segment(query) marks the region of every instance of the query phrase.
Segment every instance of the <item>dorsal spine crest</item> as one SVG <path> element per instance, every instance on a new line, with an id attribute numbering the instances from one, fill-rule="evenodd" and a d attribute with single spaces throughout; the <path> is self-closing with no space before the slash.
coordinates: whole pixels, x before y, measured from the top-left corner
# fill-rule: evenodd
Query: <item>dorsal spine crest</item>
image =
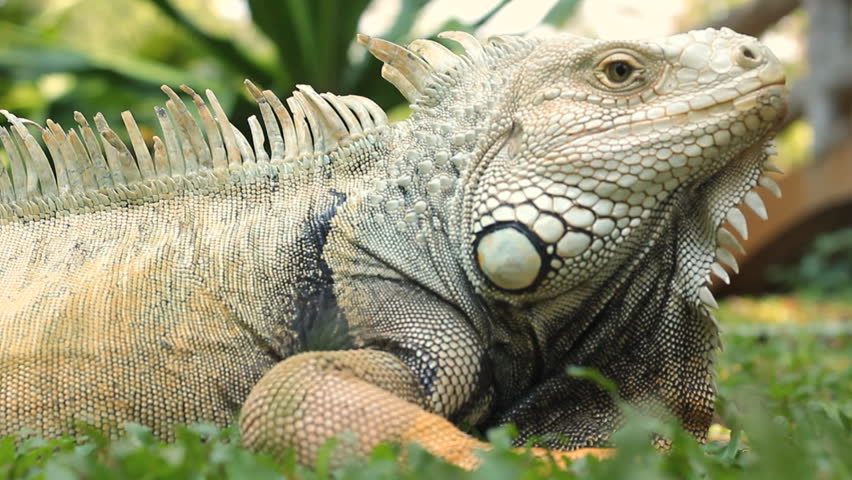
<path id="1" fill-rule="evenodd" d="M 153 157 L 131 112 L 123 112 L 122 119 L 130 139 L 130 149 L 99 113 L 94 118 L 96 132 L 81 113 L 75 112 L 78 130 L 66 130 L 51 120 L 43 127 L 4 110 L 0 112 L 12 125 L 0 127 L 0 142 L 8 155 L 11 168 L 0 170 L 0 223 L 48 218 L 63 211 L 74 212 L 108 209 L 116 204 L 154 201 L 188 191 L 199 193 L 234 182 L 252 182 L 261 177 L 282 176 L 332 163 L 332 157 L 349 156 L 350 149 L 387 128 L 387 116 L 378 105 L 363 97 L 318 94 L 309 86 L 300 85 L 292 97 L 287 99 L 288 111 L 281 100 L 269 90 L 262 91 L 247 80 L 247 87 L 260 106 L 262 124 L 255 115 L 248 119 L 251 141 L 233 126 L 212 90 L 205 91 L 210 106 L 192 89 L 184 85 L 180 89 L 189 96 L 197 109 L 201 122 L 196 122 L 183 100 L 168 86 L 161 87 L 168 98 L 164 107 L 155 107 L 163 137 L 153 136 Z M 29 128 L 33 126 L 40 128 L 47 154 Z M 269 152 L 264 144 L 269 138 Z"/>

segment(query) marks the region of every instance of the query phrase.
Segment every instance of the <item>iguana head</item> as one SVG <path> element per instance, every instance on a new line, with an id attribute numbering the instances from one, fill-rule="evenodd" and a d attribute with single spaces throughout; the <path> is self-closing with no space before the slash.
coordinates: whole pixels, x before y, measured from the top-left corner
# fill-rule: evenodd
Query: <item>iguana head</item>
<path id="1" fill-rule="evenodd" d="M 628 259 L 641 255 L 649 244 L 665 234 L 673 217 L 680 216 L 678 237 L 683 244 L 690 294 L 710 305 L 713 297 L 703 288 L 717 252 L 717 234 L 729 242 L 734 238 L 720 226 L 726 218 L 745 237 L 745 221 L 736 206 L 743 200 L 762 216 L 765 212 L 759 197 L 751 191 L 764 175 L 768 141 L 783 118 L 785 109 L 784 73 L 778 60 L 758 40 L 726 30 L 701 30 L 653 41 L 604 41 L 565 36 L 542 40 L 519 62 L 498 103 L 489 129 L 499 132 L 471 168 L 465 207 L 473 276 L 482 279 L 480 291 L 515 303 L 553 297 L 610 274 Z M 726 250 L 720 255 L 727 264 L 731 257 Z M 717 263 L 712 270 L 726 276 Z"/>

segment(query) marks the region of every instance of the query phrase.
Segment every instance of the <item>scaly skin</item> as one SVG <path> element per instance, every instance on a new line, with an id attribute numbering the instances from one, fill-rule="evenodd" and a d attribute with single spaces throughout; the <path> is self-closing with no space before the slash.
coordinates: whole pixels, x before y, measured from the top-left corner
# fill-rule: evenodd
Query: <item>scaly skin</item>
<path id="1" fill-rule="evenodd" d="M 406 49 L 368 36 L 359 39 L 386 64 L 383 73 L 414 104 L 411 119 L 388 126 L 380 109 L 366 99 L 317 95 L 304 86 L 288 101 L 289 113 L 273 94 L 252 88 L 265 122 L 251 121 L 252 143 L 235 134 L 211 95 L 212 113 L 199 97 L 200 129 L 171 90 L 153 158 L 127 118 L 133 149 L 124 146 L 102 119 L 96 119 L 101 139 L 84 125 L 73 135 L 51 123 L 44 136 L 56 172 L 19 119 L 0 137 L 12 157 L 11 178 L 0 173 L 0 385 L 0 435 L 26 427 L 44 436 L 75 432 L 74 422 L 89 422 L 113 433 L 122 421 L 142 422 L 169 439 L 175 424 L 205 420 L 227 425 L 240 405 L 243 443 L 279 457 L 293 447 L 299 461 L 310 464 L 327 439 L 339 436 L 335 460 L 364 454 L 381 441 L 416 442 L 456 464 L 472 469 L 484 444 L 453 426 L 462 423 L 484 428 L 509 422 L 517 424 L 520 444 L 533 440 L 539 455 L 607 455 L 608 438 L 623 420 L 611 397 L 596 385 L 564 375 L 568 365 L 593 366 L 616 383 L 620 397 L 653 416 L 672 411 L 701 440 L 710 424 L 714 394 L 712 364 L 718 341 L 707 284 L 710 272 L 723 277 L 736 239 L 721 225 L 726 219 L 745 236 L 740 201 L 763 214 L 754 186 L 768 184 L 765 145 L 779 124 L 786 106 L 780 63 L 756 40 L 726 31 L 705 30 L 652 41 L 602 41 L 566 36 L 547 38 L 498 37 L 483 45 L 462 32 L 444 34 L 467 50 L 460 56 L 433 42 L 418 40 Z"/>

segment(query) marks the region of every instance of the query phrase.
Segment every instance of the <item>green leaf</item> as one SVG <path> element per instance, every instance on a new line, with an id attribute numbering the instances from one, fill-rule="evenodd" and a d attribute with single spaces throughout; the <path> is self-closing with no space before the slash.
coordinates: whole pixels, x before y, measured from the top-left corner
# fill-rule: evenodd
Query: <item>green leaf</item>
<path id="1" fill-rule="evenodd" d="M 301 83 L 310 83 L 318 90 L 336 91 L 344 72 L 349 66 L 347 52 L 354 38 L 359 19 L 370 0 L 353 0 L 345 2 L 336 2 L 332 0 L 248 0 L 253 20 L 259 28 L 274 44 L 278 52 L 279 62 L 290 75 Z"/>
<path id="2" fill-rule="evenodd" d="M 44 478 L 47 480 L 75 480 L 77 477 L 67 466 L 61 465 L 56 462 L 49 462 L 44 469 Z"/>
<path id="3" fill-rule="evenodd" d="M 581 3 L 581 0 L 559 0 L 550 10 L 545 16 L 541 23 L 552 25 L 557 27 L 562 26 L 571 18 L 573 17 Z"/>
<path id="4" fill-rule="evenodd" d="M 487 22 L 507 5 L 512 1 L 510 0 L 502 0 L 502 1 L 469 26 L 472 31 L 474 31 L 483 25 Z"/>
<path id="5" fill-rule="evenodd" d="M 742 431 L 738 429 L 731 432 L 731 436 L 730 440 L 722 453 L 720 457 L 725 461 L 732 462 L 736 457 L 739 451 Z"/>
<path id="6" fill-rule="evenodd" d="M 575 366 L 569 366 L 566 371 L 569 376 L 577 378 L 591 381 L 612 395 L 614 399 L 618 399 L 618 389 L 616 383 L 607 378 L 598 370 L 594 368 Z"/>
<path id="7" fill-rule="evenodd" d="M 391 27 L 386 32 L 381 35 L 381 38 L 397 43 L 404 41 L 409 39 L 411 29 L 415 23 L 421 10 L 432 0 L 403 0 L 400 11 Z"/>
<path id="8" fill-rule="evenodd" d="M 290 82 L 287 70 L 281 70 L 277 72 L 270 71 L 250 58 L 242 52 L 238 48 L 231 40 L 219 37 L 203 30 L 177 8 L 168 0 L 148 0 L 207 48 L 210 53 L 226 63 L 235 71 L 240 72 L 242 76 L 247 76 L 262 84 L 270 83 L 275 76 L 279 76 L 279 82 Z"/>
<path id="9" fill-rule="evenodd" d="M 186 72 L 155 62 L 126 55 L 109 55 L 105 54 L 93 55 L 67 48 L 46 46 L 34 47 L 21 47 L 11 46 L 0 51 L 0 70 L 24 70 L 35 76 L 51 73 L 65 72 L 84 73 L 108 73 L 129 81 L 159 86 L 163 84 L 179 85 L 185 83 L 193 83 L 193 76 Z"/>
<path id="10" fill-rule="evenodd" d="M 320 448 L 317 453 L 314 464 L 314 468 L 317 474 L 317 477 L 321 479 L 328 479 L 330 474 L 330 464 L 331 466 L 333 452 L 338 443 L 338 438 L 329 438 Z"/>

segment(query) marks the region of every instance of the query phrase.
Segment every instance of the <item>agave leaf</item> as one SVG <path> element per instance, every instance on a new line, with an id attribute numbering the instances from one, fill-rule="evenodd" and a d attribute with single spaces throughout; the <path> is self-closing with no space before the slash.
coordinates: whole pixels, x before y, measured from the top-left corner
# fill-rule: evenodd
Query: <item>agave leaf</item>
<path id="1" fill-rule="evenodd" d="M 348 66 L 347 53 L 355 35 L 359 18 L 369 4 L 369 0 L 352 0 L 345 2 L 330 0 L 248 0 L 253 20 L 261 31 L 276 45 L 280 64 L 302 83 L 310 83 L 320 91 L 328 90 L 337 91 L 345 70 Z"/>

